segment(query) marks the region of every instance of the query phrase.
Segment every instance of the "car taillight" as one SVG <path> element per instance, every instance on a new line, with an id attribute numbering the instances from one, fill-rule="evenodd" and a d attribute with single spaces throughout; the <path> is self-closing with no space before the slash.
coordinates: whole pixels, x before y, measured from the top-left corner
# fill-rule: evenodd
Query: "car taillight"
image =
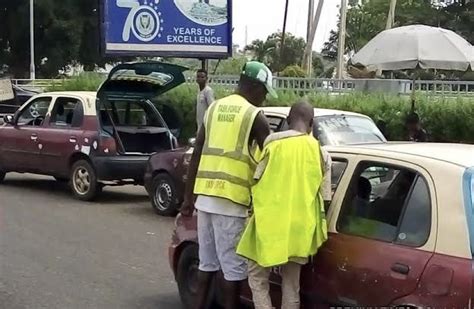
<path id="1" fill-rule="evenodd" d="M 189 148 L 188 151 L 187 150 L 183 156 L 183 166 L 188 167 L 190 163 L 192 157 L 193 151 L 194 148 Z"/>
<path id="2" fill-rule="evenodd" d="M 117 152 L 117 144 L 114 138 L 112 137 L 102 136 L 99 141 L 97 150 L 100 154 L 111 155 L 115 155 Z"/>

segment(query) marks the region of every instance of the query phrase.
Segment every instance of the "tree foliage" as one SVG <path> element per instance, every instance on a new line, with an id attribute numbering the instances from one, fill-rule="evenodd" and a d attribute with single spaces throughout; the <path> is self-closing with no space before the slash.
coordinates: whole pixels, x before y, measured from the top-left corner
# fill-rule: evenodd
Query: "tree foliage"
<path id="1" fill-rule="evenodd" d="M 65 69 L 68 65 L 83 64 L 86 70 L 91 70 L 98 66 L 103 66 L 112 60 L 102 57 L 100 50 L 99 0 L 64 0 L 60 1 L 52 0 L 35 1 L 35 17 L 34 21 L 35 39 L 35 63 L 38 77 L 55 77 L 59 70 Z M 29 22 L 29 0 L 8 1 L 4 0 L 0 5 L 0 19 L 2 23 L 0 30 L 0 70 L 3 65 L 8 65 L 9 73 L 19 78 L 28 76 L 30 51 Z"/>
<path id="2" fill-rule="evenodd" d="M 445 7 L 439 7 L 433 6 L 431 0 L 398 0 L 396 9 L 395 22 L 395 27 L 416 24 L 423 24 L 433 26 L 438 26 L 453 30 L 468 40 L 471 44 L 474 43 L 474 2 L 467 3 L 462 1 Z M 360 2 L 354 0 L 347 13 L 346 53 L 355 52 L 359 50 L 369 41 L 385 28 L 390 1 L 384 0 L 368 0 Z M 324 45 L 322 52 L 325 57 L 331 59 L 337 59 L 339 31 L 332 31 L 328 40 Z"/>
<path id="3" fill-rule="evenodd" d="M 265 63 L 274 71 L 279 72 L 285 68 L 292 65 L 301 65 L 303 59 L 304 51 L 306 44 L 305 40 L 303 38 L 297 37 L 290 33 L 286 33 L 283 50 L 281 48 L 282 33 L 280 32 L 269 35 L 266 41 L 259 40 L 255 40 L 249 45 L 245 47 L 245 50 L 253 53 L 254 59 Z"/>

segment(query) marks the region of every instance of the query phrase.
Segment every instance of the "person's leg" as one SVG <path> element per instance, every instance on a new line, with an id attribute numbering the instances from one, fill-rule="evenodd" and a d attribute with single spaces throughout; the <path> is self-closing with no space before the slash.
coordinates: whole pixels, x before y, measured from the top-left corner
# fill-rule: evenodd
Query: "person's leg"
<path id="1" fill-rule="evenodd" d="M 207 306 L 209 302 L 208 298 L 209 296 L 209 292 L 211 288 L 212 281 L 216 273 L 217 272 L 207 272 L 199 271 L 198 276 L 198 285 L 196 303 L 196 308 L 199 309 L 207 309 Z"/>
<path id="2" fill-rule="evenodd" d="M 247 280 L 247 260 L 236 254 L 236 247 L 245 226 L 245 218 L 233 217 L 218 215 L 214 215 L 214 233 L 216 241 L 217 256 L 224 275 L 225 282 L 223 287 L 225 294 L 225 308 L 228 309 L 240 308 L 240 288 L 242 281 Z"/>
<path id="3" fill-rule="evenodd" d="M 265 268 L 260 266 L 256 263 L 252 261 L 248 261 L 248 282 L 252 292 L 252 297 L 255 309 L 272 309 L 272 304 L 270 296 L 269 286 L 269 282 L 270 268 Z"/>
<path id="4" fill-rule="evenodd" d="M 301 264 L 290 262 L 283 266 L 282 267 L 282 309 L 300 309 L 300 294 L 299 296 L 300 288 L 300 280 Z"/>
<path id="5" fill-rule="evenodd" d="M 240 304 L 240 296 L 241 286 L 244 281 L 231 281 L 225 280 L 223 286 L 225 295 L 224 306 L 225 309 L 237 309 L 241 307 Z"/>
<path id="6" fill-rule="evenodd" d="M 214 274 L 220 269 L 219 262 L 216 251 L 215 243 L 215 239 L 212 218 L 213 215 L 202 211 L 198 211 L 197 221 L 199 250 L 199 261 L 198 286 L 196 302 L 196 309 L 205 309 L 208 303 L 209 290 L 210 290 Z"/>

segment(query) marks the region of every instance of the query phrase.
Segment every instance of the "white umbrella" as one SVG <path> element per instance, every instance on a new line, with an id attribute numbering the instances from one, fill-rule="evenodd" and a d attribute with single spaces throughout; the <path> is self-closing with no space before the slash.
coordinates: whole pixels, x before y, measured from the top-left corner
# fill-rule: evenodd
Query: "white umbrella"
<path id="1" fill-rule="evenodd" d="M 370 41 L 355 55 L 351 58 L 351 63 L 356 66 L 365 66 L 369 71 L 382 70 L 399 70 L 420 68 L 425 69 L 454 70 L 465 71 L 470 67 L 474 70 L 474 47 L 462 37 L 450 30 L 422 25 L 411 25 L 387 30 L 380 33 Z"/>

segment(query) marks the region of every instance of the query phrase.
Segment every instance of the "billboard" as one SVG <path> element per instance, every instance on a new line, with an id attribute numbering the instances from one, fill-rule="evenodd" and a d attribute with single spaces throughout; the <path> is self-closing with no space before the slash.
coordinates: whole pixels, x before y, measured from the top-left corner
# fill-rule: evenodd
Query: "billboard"
<path id="1" fill-rule="evenodd" d="M 232 32 L 231 11 L 232 5 L 231 0 L 102 0 L 102 33 L 103 49 L 106 55 L 190 57 L 201 58 L 225 58 L 232 55 Z"/>

